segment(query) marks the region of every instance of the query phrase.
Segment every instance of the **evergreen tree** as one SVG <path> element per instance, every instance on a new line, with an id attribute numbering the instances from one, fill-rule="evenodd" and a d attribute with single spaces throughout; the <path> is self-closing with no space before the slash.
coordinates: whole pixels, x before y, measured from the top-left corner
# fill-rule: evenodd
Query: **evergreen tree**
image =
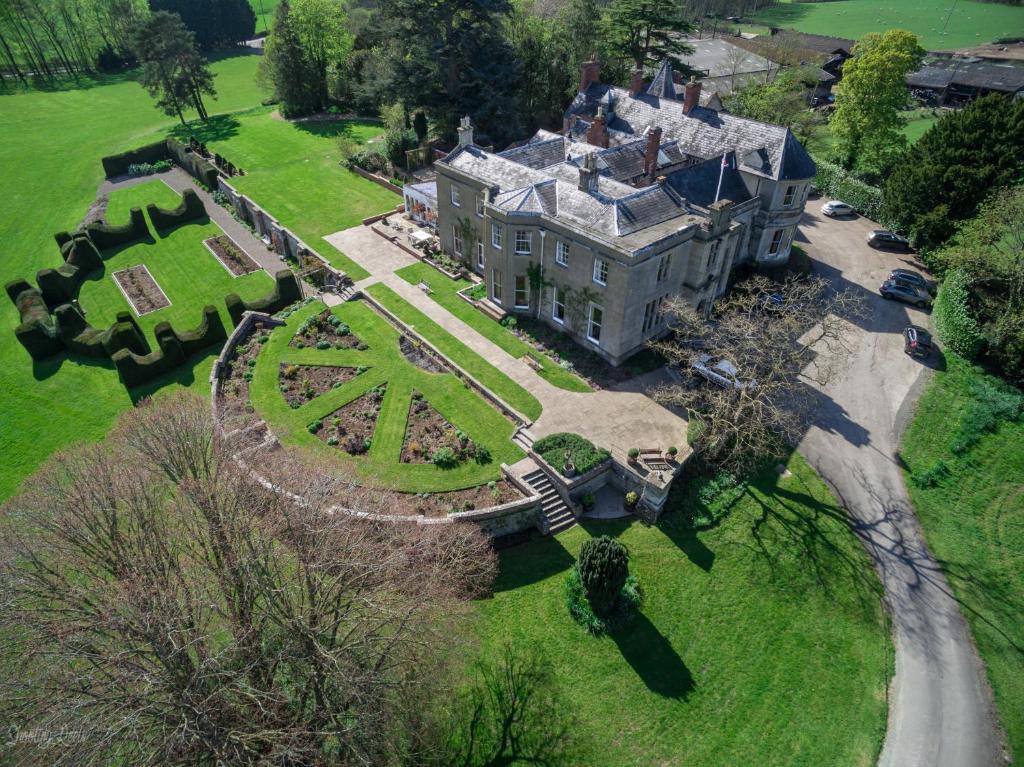
<path id="1" fill-rule="evenodd" d="M 389 91 L 394 97 L 411 107 L 422 108 L 445 138 L 453 139 L 458 120 L 464 115 L 470 115 L 483 134 L 496 143 L 506 142 L 520 135 L 520 115 L 515 96 L 508 89 L 519 80 L 519 62 L 504 34 L 503 25 L 510 13 L 509 0 L 382 0 L 381 15 L 387 25 L 391 59 L 394 64 Z"/>
<path id="2" fill-rule="evenodd" d="M 605 40 L 611 53 L 631 63 L 634 68 L 640 69 L 651 68 L 667 57 L 682 65 L 681 58 L 694 50 L 681 39 L 682 35 L 694 31 L 695 27 L 684 18 L 683 5 L 657 0 L 611 0 L 607 7 L 603 23 Z"/>
<path id="3" fill-rule="evenodd" d="M 999 94 L 993 94 L 945 116 L 919 139 L 882 185 L 886 214 L 922 248 L 936 248 L 952 235 L 958 222 L 974 217 L 984 199 L 998 190 L 1024 179 L 1024 101 L 1009 101 Z"/>
<path id="4" fill-rule="evenodd" d="M 207 121 L 208 115 L 203 99 L 204 94 L 214 96 L 213 75 L 206 60 L 198 53 L 193 36 L 176 14 L 161 11 L 154 13 L 138 25 L 133 36 L 133 45 L 136 55 L 143 66 L 142 84 L 157 101 L 157 105 L 168 115 L 177 115 L 185 125 L 183 110 L 189 106 L 195 109 L 202 120 Z"/>
<path id="5" fill-rule="evenodd" d="M 924 53 L 913 33 L 901 30 L 891 30 L 881 34 L 873 33 L 865 36 L 854 46 L 853 57 L 845 61 L 842 81 L 837 88 L 835 110 L 830 121 L 831 131 L 836 140 L 837 160 L 848 169 L 856 167 L 877 174 L 893 165 L 894 157 L 907 148 L 907 141 L 901 130 L 905 123 L 899 112 L 907 102 L 906 76 L 918 67 Z"/>
<path id="6" fill-rule="evenodd" d="M 248 0 L 149 0 L 151 11 L 164 11 L 178 14 L 187 28 L 193 32 L 198 47 L 202 50 L 209 50 L 217 47 L 237 44 L 253 37 L 255 30 L 256 19 L 255 14 Z"/>
<path id="7" fill-rule="evenodd" d="M 316 110 L 319 105 L 314 65 L 307 56 L 293 22 L 290 0 L 280 0 L 275 10 L 274 23 L 266 44 L 264 57 L 261 63 L 261 75 L 272 85 L 275 96 L 281 103 L 281 111 L 286 116 L 307 114 Z"/>
<path id="8" fill-rule="evenodd" d="M 607 617 L 614 609 L 628 577 L 628 551 L 620 542 L 608 536 L 603 536 L 586 541 L 582 546 L 577 565 L 581 581 L 595 615 L 601 618 Z"/>
<path id="9" fill-rule="evenodd" d="M 423 111 L 417 111 L 414 116 L 413 123 L 413 128 L 417 137 L 420 142 L 424 142 L 427 138 L 428 134 L 428 123 L 426 115 Z"/>
<path id="10" fill-rule="evenodd" d="M 346 12 L 342 0 L 292 0 L 290 17 L 292 26 L 302 47 L 305 57 L 312 69 L 314 91 L 317 111 L 328 106 L 331 80 L 340 76 L 351 48 L 351 38 L 346 26 Z"/>

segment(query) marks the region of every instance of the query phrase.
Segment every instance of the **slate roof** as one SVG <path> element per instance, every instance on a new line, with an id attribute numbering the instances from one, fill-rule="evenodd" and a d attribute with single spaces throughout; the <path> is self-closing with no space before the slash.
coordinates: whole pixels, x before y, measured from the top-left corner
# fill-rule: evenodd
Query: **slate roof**
<path id="1" fill-rule="evenodd" d="M 566 141 L 560 134 L 553 137 L 540 140 L 533 140 L 521 146 L 498 153 L 498 155 L 531 168 L 539 169 L 562 162 L 566 159 L 567 152 Z"/>
<path id="2" fill-rule="evenodd" d="M 676 89 L 673 77 L 673 70 L 670 62 L 667 58 L 662 64 L 657 74 L 646 91 L 647 94 L 659 98 L 676 98 Z"/>
<path id="3" fill-rule="evenodd" d="M 632 140 L 651 126 L 661 126 L 665 139 L 675 139 L 686 153 L 706 160 L 735 149 L 744 160 L 744 167 L 751 172 L 776 180 L 809 178 L 814 176 L 814 162 L 787 128 L 747 119 L 698 106 L 688 114 L 683 113 L 681 100 L 663 99 L 646 94 L 631 97 L 625 89 L 596 82 L 583 94 L 578 95 L 569 108 L 570 128 L 574 133 L 585 133 L 585 125 L 595 116 L 597 104 L 612 92 L 616 105 L 615 112 L 608 124 L 610 139 L 617 143 Z M 761 158 L 757 161 L 746 162 L 747 156 L 761 151 Z"/>
<path id="4" fill-rule="evenodd" d="M 738 205 L 753 198 L 736 166 L 736 157 L 734 152 L 727 153 L 728 167 L 722 170 L 720 156 L 677 171 L 667 176 L 666 183 L 678 194 L 698 206 L 707 207 L 715 202 L 715 195 L 721 171 L 722 185 L 719 199 L 727 199 Z"/>
<path id="5" fill-rule="evenodd" d="M 779 36 L 787 40 L 791 40 L 796 47 L 815 51 L 826 54 L 842 53 L 847 56 L 851 55 L 856 41 L 849 39 L 799 32 L 792 30 L 779 30 L 773 37 Z"/>
<path id="6" fill-rule="evenodd" d="M 939 59 L 927 63 L 917 71 L 907 76 L 906 81 L 910 87 L 940 90 L 955 85 L 994 90 L 1013 94 L 1024 89 L 1024 67 L 978 59 Z"/>

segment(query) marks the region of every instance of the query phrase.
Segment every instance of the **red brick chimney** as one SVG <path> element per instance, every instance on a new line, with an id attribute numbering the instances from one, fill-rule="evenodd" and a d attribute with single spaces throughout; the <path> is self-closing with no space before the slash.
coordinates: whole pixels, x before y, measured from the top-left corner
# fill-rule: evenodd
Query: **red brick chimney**
<path id="1" fill-rule="evenodd" d="M 689 114 L 695 107 L 699 106 L 702 87 L 701 82 L 696 80 L 695 77 L 691 77 L 690 81 L 686 83 L 684 93 L 683 110 L 684 114 Z"/>
<path id="2" fill-rule="evenodd" d="M 581 72 L 579 88 L 579 93 L 585 93 L 591 84 L 599 82 L 600 72 L 600 63 L 595 59 L 585 62 L 581 66 Z"/>
<path id="3" fill-rule="evenodd" d="M 644 172 L 645 176 L 648 180 L 652 180 L 657 169 L 658 163 L 658 156 L 662 131 L 661 127 L 654 127 L 648 132 L 644 155 Z"/>
<path id="4" fill-rule="evenodd" d="M 631 97 L 635 97 L 643 91 L 643 72 L 641 69 L 637 69 L 632 72 L 629 90 L 629 94 Z"/>
<path id="5" fill-rule="evenodd" d="M 607 129 L 607 118 L 603 106 L 598 108 L 597 114 L 587 131 L 586 137 L 587 143 L 605 148 L 609 147 L 609 137 Z"/>

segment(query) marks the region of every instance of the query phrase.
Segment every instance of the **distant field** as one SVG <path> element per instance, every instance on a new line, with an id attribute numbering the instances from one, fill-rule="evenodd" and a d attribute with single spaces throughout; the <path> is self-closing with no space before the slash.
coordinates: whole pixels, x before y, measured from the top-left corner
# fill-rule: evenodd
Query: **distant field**
<path id="1" fill-rule="evenodd" d="M 266 30 L 272 25 L 273 13 L 279 0 L 248 0 L 256 15 L 256 30 L 257 34 Z"/>
<path id="2" fill-rule="evenodd" d="M 923 47 L 930 50 L 950 49 L 989 42 L 1011 35 L 1024 35 L 1024 6 L 1010 6 L 997 3 L 984 3 L 971 0 L 956 0 L 945 34 L 943 30 L 952 0 L 835 0 L 831 2 L 790 2 L 783 0 L 777 5 L 758 13 L 751 19 L 752 23 L 795 29 L 803 32 L 857 39 L 868 33 L 897 28 L 909 30 L 917 35 Z"/>

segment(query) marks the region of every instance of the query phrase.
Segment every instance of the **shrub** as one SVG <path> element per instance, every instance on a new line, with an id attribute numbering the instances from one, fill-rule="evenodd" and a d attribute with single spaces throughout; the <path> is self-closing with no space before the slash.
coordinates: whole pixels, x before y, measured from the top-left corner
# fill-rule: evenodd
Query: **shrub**
<path id="1" fill-rule="evenodd" d="M 639 500 L 638 494 L 634 491 L 630 491 L 625 494 L 625 499 L 624 497 L 625 504 L 628 508 L 632 508 L 636 506 Z"/>
<path id="2" fill-rule="evenodd" d="M 970 278 L 964 269 L 954 269 L 948 273 L 940 288 L 934 305 L 933 314 L 937 331 L 940 338 L 949 349 L 970 360 L 976 357 L 984 345 L 984 339 L 978 322 L 971 314 L 969 302 L 970 298 L 969 290 Z"/>
<path id="3" fill-rule="evenodd" d="M 860 213 L 876 221 L 882 218 L 882 191 L 877 187 L 872 186 L 857 178 L 837 164 L 815 158 L 817 169 L 814 186 L 831 197 L 839 199 L 849 204 Z"/>
<path id="4" fill-rule="evenodd" d="M 985 434 L 997 431 L 1001 422 L 1018 420 L 1024 412 L 1024 396 L 1008 386 L 998 384 L 992 379 L 984 379 L 971 390 L 973 397 L 960 415 L 956 431 L 953 436 L 951 446 L 952 452 L 959 455 L 964 453 L 979 442 Z"/>
<path id="5" fill-rule="evenodd" d="M 323 425 L 322 421 L 319 420 L 312 423 L 308 426 L 309 433 L 314 434 L 318 433 L 322 429 Z"/>
<path id="6" fill-rule="evenodd" d="M 181 202 L 173 209 L 165 209 L 153 204 L 147 205 L 147 212 L 156 230 L 164 230 L 186 222 L 204 218 L 207 212 L 201 200 L 195 191 L 191 189 L 185 189 L 182 194 Z"/>
<path id="7" fill-rule="evenodd" d="M 577 566 L 581 582 L 595 615 L 602 618 L 609 616 L 616 606 L 617 601 L 628 576 L 628 551 L 620 542 L 608 536 L 601 536 L 585 542 L 581 548 Z"/>
<path id="8" fill-rule="evenodd" d="M 674 458 L 678 453 L 678 448 L 674 445 L 668 447 L 667 451 L 668 455 Z"/>
<path id="9" fill-rule="evenodd" d="M 252 301 L 246 301 L 234 293 L 227 295 L 225 301 L 230 316 L 235 327 L 239 324 L 245 311 L 256 311 L 273 314 L 302 299 L 302 292 L 294 273 L 286 269 L 278 271 L 275 275 L 275 285 L 272 291 L 263 297 Z"/>
<path id="10" fill-rule="evenodd" d="M 327 438 L 326 443 L 331 446 L 337 446 L 339 442 L 338 436 L 332 436 Z"/>
<path id="11" fill-rule="evenodd" d="M 477 463 L 483 465 L 490 463 L 492 460 L 492 456 L 490 450 L 486 447 L 482 445 L 477 445 L 474 458 Z"/>
<path id="12" fill-rule="evenodd" d="M 432 458 L 432 462 L 441 468 L 454 468 L 458 463 L 458 459 L 454 450 L 450 447 L 445 446 L 437 449 L 433 454 Z"/>
<path id="13" fill-rule="evenodd" d="M 129 222 L 125 225 L 115 226 L 100 222 L 93 222 L 86 227 L 86 233 L 97 249 L 101 251 L 127 244 L 148 237 L 149 231 L 142 210 L 136 207 L 131 209 Z"/>
<path id="14" fill-rule="evenodd" d="M 581 504 L 585 511 L 589 511 L 593 509 L 596 503 L 596 499 L 595 495 L 591 492 L 587 492 L 582 496 L 581 500 Z"/>
<path id="15" fill-rule="evenodd" d="M 316 348 L 319 350 L 327 350 L 331 348 L 331 344 L 328 341 L 322 340 L 316 343 Z"/>
<path id="16" fill-rule="evenodd" d="M 167 159 L 168 153 L 166 141 L 162 140 L 123 153 L 102 158 L 101 163 L 107 177 L 112 177 L 124 175 L 129 172 L 132 165 L 152 164 Z"/>
<path id="17" fill-rule="evenodd" d="M 542 438 L 536 441 L 533 446 L 533 450 L 552 466 L 561 467 L 565 461 L 565 451 L 569 449 L 571 461 L 579 473 L 585 473 L 602 463 L 610 457 L 610 453 L 606 450 L 597 448 L 588 440 L 578 434 L 570 433 L 555 433 Z"/>
<path id="18" fill-rule="evenodd" d="M 642 599 L 642 592 L 635 576 L 628 576 L 618 596 L 615 610 L 610 615 L 603 618 L 597 616 L 586 596 L 578 568 L 574 566 L 570 570 L 565 579 L 565 595 L 566 605 L 571 617 L 593 635 L 600 635 L 612 630 L 626 621 L 640 606 Z"/>
<path id="19" fill-rule="evenodd" d="M 928 488 L 936 486 L 941 480 L 949 474 L 949 469 L 944 461 L 940 460 L 928 468 L 920 472 L 912 472 L 911 478 L 915 485 L 924 488 Z"/>

